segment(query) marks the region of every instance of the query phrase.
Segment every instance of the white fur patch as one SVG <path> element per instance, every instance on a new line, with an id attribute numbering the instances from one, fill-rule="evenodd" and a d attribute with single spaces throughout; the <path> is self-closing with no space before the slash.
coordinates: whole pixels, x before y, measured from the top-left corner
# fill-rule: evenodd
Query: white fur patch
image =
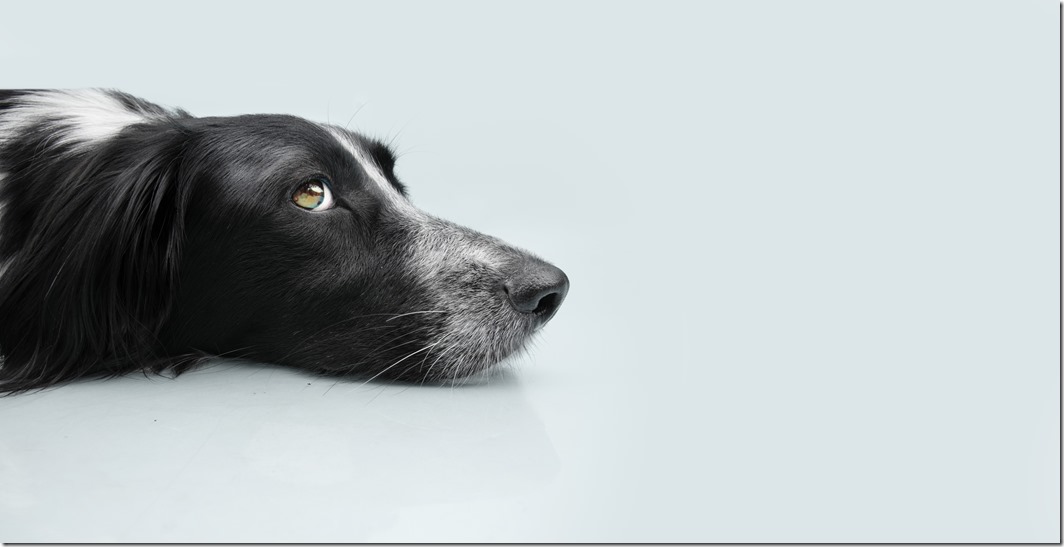
<path id="1" fill-rule="evenodd" d="M 75 150 L 95 142 L 113 137 L 129 125 L 157 119 L 158 115 L 132 110 L 111 94 L 103 90 L 86 89 L 82 90 L 53 90 L 36 92 L 17 97 L 12 108 L 6 110 L 0 120 L 0 143 L 12 138 L 33 126 L 44 123 L 54 132 L 54 142 L 73 146 Z"/>
<path id="2" fill-rule="evenodd" d="M 25 131 L 42 124 L 51 132 L 49 143 L 69 145 L 76 152 L 94 144 L 113 137 L 130 125 L 162 118 L 164 114 L 144 111 L 126 106 L 114 95 L 108 91 L 96 89 L 52 90 L 31 92 L 11 99 L 12 106 L 0 114 L 0 146 L 19 137 Z M 5 174 L 0 169 L 0 185 L 4 182 Z M 0 262 L 0 276 L 5 269 L 5 265 Z"/>
<path id="3" fill-rule="evenodd" d="M 377 163 L 371 159 L 365 151 L 359 146 L 352 142 L 344 132 L 335 126 L 324 126 L 330 133 L 367 173 L 372 180 L 379 186 L 381 190 L 390 193 L 397 193 L 388 181 Z"/>
<path id="4" fill-rule="evenodd" d="M 375 160 L 364 150 L 347 136 L 344 131 L 337 127 L 329 125 L 322 126 L 331 134 L 362 168 L 395 208 L 414 219 L 421 221 L 426 220 L 426 215 L 410 203 L 388 180 Z"/>

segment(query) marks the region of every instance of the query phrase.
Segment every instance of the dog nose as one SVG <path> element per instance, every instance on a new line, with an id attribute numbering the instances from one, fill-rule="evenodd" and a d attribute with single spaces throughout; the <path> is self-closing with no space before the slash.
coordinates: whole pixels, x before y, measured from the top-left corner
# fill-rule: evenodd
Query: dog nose
<path id="1" fill-rule="evenodd" d="M 516 270 L 504 284 L 504 290 L 512 307 L 518 312 L 535 315 L 537 322 L 543 324 L 550 320 L 559 308 L 567 293 L 569 286 L 568 278 L 562 270 L 548 263 L 532 258 L 521 263 Z"/>

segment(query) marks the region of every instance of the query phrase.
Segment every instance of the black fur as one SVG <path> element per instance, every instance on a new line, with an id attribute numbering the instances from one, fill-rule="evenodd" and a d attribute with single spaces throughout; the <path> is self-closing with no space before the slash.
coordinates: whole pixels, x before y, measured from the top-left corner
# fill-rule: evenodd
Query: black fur
<path id="1" fill-rule="evenodd" d="M 282 114 L 200 119 L 114 91 L 104 94 L 128 111 L 146 116 L 105 138 L 75 140 L 60 111 L 37 116 L 31 124 L 3 125 L 39 91 L 2 91 L 0 103 L 0 391 L 23 391 L 88 376 L 116 375 L 138 370 L 181 372 L 205 358 L 220 355 L 287 364 L 319 372 L 419 381 L 458 377 L 481 370 L 521 347 L 533 330 L 551 317 L 569 286 L 561 271 L 500 241 L 431 217 L 412 216 L 394 200 L 406 194 L 394 171 L 394 157 L 385 145 L 350 132 L 347 137 L 367 154 L 398 192 L 392 197 L 324 126 Z M 338 205 L 332 210 L 311 213 L 290 202 L 294 187 L 312 177 L 328 178 Z"/>

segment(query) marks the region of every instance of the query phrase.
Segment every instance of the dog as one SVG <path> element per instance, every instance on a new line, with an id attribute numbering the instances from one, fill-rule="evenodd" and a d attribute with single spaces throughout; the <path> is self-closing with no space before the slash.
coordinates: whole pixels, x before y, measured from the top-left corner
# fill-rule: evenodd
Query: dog
<path id="1" fill-rule="evenodd" d="M 342 128 L 287 115 L 196 117 L 181 109 L 169 109 L 116 90 L 0 90 L 0 392 L 17 392 L 47 387 L 79 378 L 116 376 L 135 371 L 180 373 L 211 357 L 226 356 L 296 367 L 318 373 L 405 382 L 446 382 L 484 371 L 521 348 L 557 311 L 570 289 L 566 273 L 546 261 L 501 241 L 416 209 L 395 172 L 395 155 L 382 142 Z"/>

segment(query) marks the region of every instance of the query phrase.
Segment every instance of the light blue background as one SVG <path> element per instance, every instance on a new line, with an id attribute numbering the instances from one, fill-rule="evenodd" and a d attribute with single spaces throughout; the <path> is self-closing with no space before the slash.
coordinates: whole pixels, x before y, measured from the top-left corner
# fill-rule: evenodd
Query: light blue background
<path id="1" fill-rule="evenodd" d="M 0 541 L 638 541 L 1059 542 L 1059 6 L 1052 0 L 862 2 L 841 0 L 712 2 L 2 2 L 0 14 L 0 87 L 114 87 L 203 116 L 277 111 L 342 124 L 394 141 L 401 154 L 398 170 L 420 207 L 535 251 L 567 270 L 573 286 L 565 305 L 508 379 L 485 386 L 453 389 L 335 383 L 279 368 L 225 363 L 178 378 L 87 382 L 0 400 Z"/>

